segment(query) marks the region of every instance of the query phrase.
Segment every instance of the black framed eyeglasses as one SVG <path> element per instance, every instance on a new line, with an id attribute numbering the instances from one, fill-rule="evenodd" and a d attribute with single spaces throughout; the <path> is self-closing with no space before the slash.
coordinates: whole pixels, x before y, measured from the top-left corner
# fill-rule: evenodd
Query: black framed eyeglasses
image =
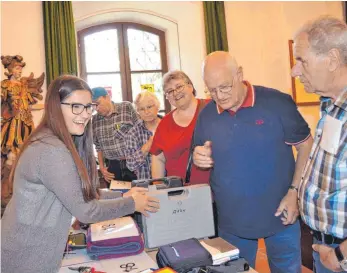
<path id="1" fill-rule="evenodd" d="M 177 86 L 175 87 L 177 88 L 173 89 L 167 90 L 165 93 L 166 98 L 172 97 L 176 91 L 177 92 L 179 93 L 182 92 L 187 84 L 182 84 Z"/>
<path id="2" fill-rule="evenodd" d="M 73 114 L 77 115 L 81 114 L 84 110 L 85 108 L 87 113 L 88 114 L 93 114 L 96 110 L 97 105 L 95 103 L 84 105 L 85 104 L 75 103 L 69 103 L 61 102 L 61 104 L 66 105 L 70 105 Z"/>

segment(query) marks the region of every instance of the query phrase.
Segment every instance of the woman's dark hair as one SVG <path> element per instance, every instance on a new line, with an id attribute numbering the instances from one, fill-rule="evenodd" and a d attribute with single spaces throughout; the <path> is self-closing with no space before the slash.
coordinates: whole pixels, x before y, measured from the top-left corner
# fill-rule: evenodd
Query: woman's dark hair
<path id="1" fill-rule="evenodd" d="M 82 136 L 72 136 L 68 131 L 61 108 L 61 102 L 63 101 L 75 91 L 80 90 L 86 90 L 92 93 L 91 89 L 85 81 L 77 77 L 68 75 L 57 77 L 49 86 L 46 95 L 44 113 L 42 120 L 38 126 L 24 143 L 18 155 L 10 176 L 10 182 L 13 186 L 14 174 L 18 160 L 25 149 L 32 143 L 38 141 L 42 141 L 44 137 L 38 136 L 39 133 L 46 128 L 50 129 L 54 135 L 60 139 L 66 146 L 70 152 L 76 165 L 80 177 L 82 182 L 82 189 L 85 202 L 95 199 L 97 195 L 96 193 L 97 177 L 96 163 L 93 151 L 92 128 L 90 120 L 88 123 Z"/>

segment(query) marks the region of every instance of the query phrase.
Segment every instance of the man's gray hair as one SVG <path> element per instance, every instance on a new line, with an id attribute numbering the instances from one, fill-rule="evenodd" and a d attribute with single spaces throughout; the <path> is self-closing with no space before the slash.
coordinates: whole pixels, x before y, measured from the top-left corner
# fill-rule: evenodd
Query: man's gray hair
<path id="1" fill-rule="evenodd" d="M 147 98 L 152 100 L 157 108 L 160 108 L 160 103 L 158 98 L 155 94 L 155 93 L 147 91 L 144 91 L 140 93 L 136 96 L 136 98 L 134 102 L 135 108 L 138 109 L 139 104 L 144 100 L 142 99 Z"/>
<path id="2" fill-rule="evenodd" d="M 295 38 L 303 33 L 307 33 L 309 43 L 315 53 L 320 54 L 327 54 L 331 49 L 335 48 L 339 50 L 343 64 L 347 65 L 347 26 L 345 22 L 339 19 L 329 16 L 324 16 L 312 21 L 311 21 L 306 24 L 296 33 Z"/>
<path id="3" fill-rule="evenodd" d="M 188 84 L 192 85 L 193 89 L 193 93 L 195 97 L 196 93 L 196 91 L 192 82 L 188 76 L 182 71 L 178 70 L 174 70 L 176 71 L 171 71 L 166 73 L 163 77 L 163 86 L 164 92 L 168 83 L 173 80 L 182 80 Z"/>

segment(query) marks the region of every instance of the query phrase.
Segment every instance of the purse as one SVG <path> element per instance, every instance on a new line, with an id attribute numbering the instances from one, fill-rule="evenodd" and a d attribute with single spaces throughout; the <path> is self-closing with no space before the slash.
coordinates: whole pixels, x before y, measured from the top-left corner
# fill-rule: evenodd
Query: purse
<path id="1" fill-rule="evenodd" d="M 171 268 L 180 273 L 185 273 L 196 267 L 202 267 L 212 265 L 213 262 L 211 254 L 204 248 L 196 238 L 192 238 L 190 239 L 184 240 L 173 243 L 160 247 L 156 257 L 158 266 L 161 268 L 167 266 Z"/>

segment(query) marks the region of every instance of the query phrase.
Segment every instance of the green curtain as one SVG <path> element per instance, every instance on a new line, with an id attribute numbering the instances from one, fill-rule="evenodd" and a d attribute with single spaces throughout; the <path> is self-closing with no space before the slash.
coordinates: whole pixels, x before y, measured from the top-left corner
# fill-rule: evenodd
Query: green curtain
<path id="1" fill-rule="evenodd" d="M 224 1 L 204 1 L 203 4 L 204 12 L 205 30 L 206 42 L 207 54 L 217 50 L 222 51 L 228 51 L 228 43 L 227 38 L 226 25 L 224 5 Z"/>
<path id="2" fill-rule="evenodd" d="M 43 13 L 44 31 L 46 62 L 47 85 L 57 77 L 63 74 L 68 74 L 77 75 L 78 70 L 77 67 L 77 56 L 75 30 L 72 7 L 71 1 L 42 1 Z"/>

